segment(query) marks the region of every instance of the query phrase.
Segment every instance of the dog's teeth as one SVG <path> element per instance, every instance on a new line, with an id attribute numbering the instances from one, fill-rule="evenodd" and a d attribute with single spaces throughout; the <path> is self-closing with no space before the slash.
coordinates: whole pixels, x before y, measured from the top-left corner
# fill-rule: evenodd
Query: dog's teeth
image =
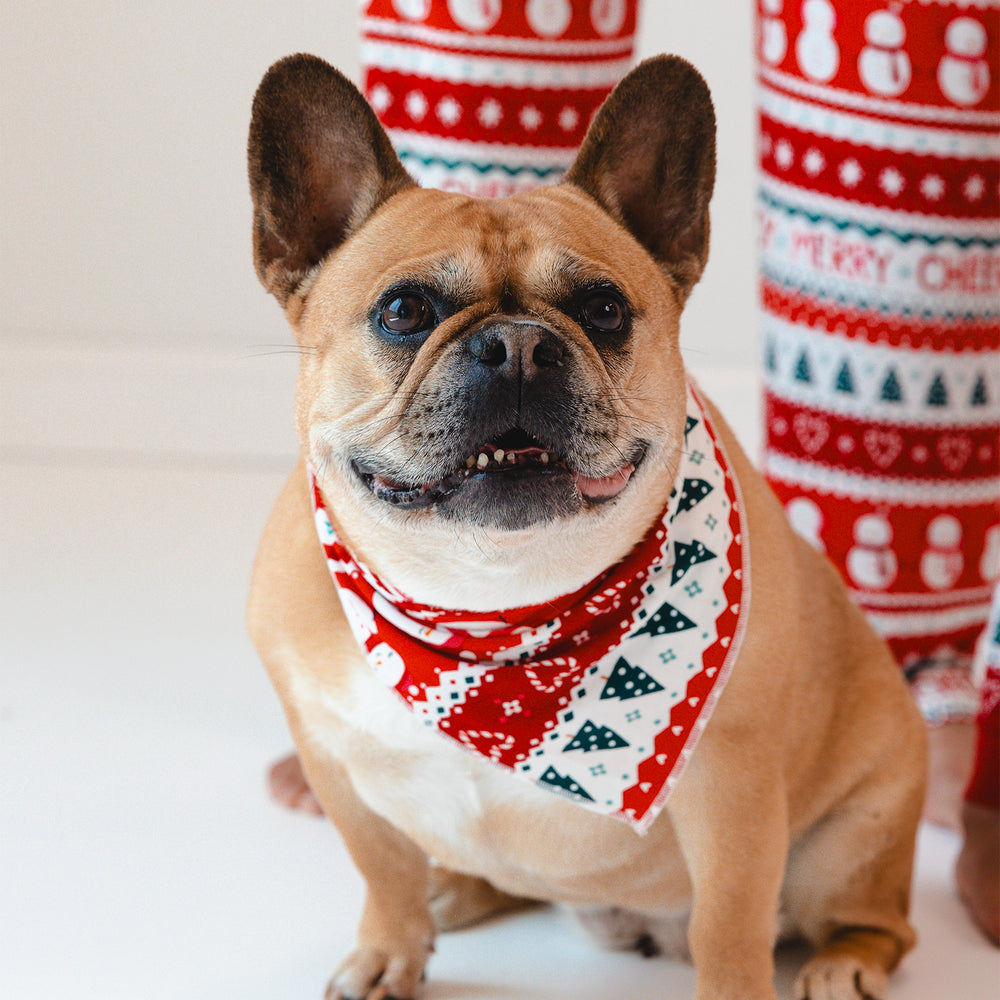
<path id="1" fill-rule="evenodd" d="M 485 453 L 481 453 L 476 461 L 476 465 L 481 469 L 485 469 L 489 464 L 490 459 Z"/>
<path id="2" fill-rule="evenodd" d="M 471 469 L 476 466 L 476 458 L 470 455 L 466 460 L 465 464 L 467 469 Z"/>
<path id="3" fill-rule="evenodd" d="M 549 455 L 547 452 L 543 452 L 540 456 L 540 460 L 542 464 L 548 464 L 549 460 Z"/>
<path id="4" fill-rule="evenodd" d="M 493 455 L 494 460 L 498 462 L 502 462 L 505 456 L 505 453 L 503 449 L 497 449 Z"/>
<path id="5" fill-rule="evenodd" d="M 517 460 L 516 454 L 512 452 L 507 453 L 506 457 L 509 464 L 515 464 Z"/>

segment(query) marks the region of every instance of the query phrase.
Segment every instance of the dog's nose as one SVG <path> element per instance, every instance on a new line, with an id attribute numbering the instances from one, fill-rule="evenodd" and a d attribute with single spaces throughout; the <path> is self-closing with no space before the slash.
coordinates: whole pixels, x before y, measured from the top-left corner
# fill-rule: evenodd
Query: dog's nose
<path id="1" fill-rule="evenodd" d="M 513 378 L 530 379 L 544 370 L 561 367 L 565 357 L 564 345 L 552 330 L 530 321 L 505 320 L 489 322 L 478 328 L 470 337 L 467 344 L 468 351 L 479 364 L 498 373 Z"/>

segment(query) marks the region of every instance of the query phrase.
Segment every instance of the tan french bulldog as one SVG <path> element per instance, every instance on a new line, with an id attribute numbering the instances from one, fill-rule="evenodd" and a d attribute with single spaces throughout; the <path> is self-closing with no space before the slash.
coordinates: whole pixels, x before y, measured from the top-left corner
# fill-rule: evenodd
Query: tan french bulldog
<path id="1" fill-rule="evenodd" d="M 257 274 L 284 308 L 302 351 L 295 412 L 303 457 L 274 508 L 259 550 L 249 607 L 250 633 L 282 700 L 306 776 L 368 884 L 356 947 L 335 973 L 326 996 L 338 1000 L 414 997 L 438 929 L 464 924 L 527 898 L 567 903 L 610 946 L 671 950 L 682 940 L 697 970 L 696 1000 L 775 1000 L 773 949 L 778 936 L 802 936 L 817 948 L 799 977 L 795 1000 L 870 1000 L 884 995 L 888 974 L 915 940 L 907 919 L 915 836 L 923 795 L 924 729 L 892 657 L 851 602 L 832 567 L 789 528 L 780 506 L 717 411 L 688 384 L 677 342 L 681 310 L 706 261 L 715 160 L 713 107 L 704 80 L 679 57 L 643 62 L 604 103 L 563 183 L 496 201 L 419 189 L 403 169 L 373 112 L 346 78 L 315 57 L 292 56 L 269 70 L 255 98 L 249 145 Z M 675 691 L 677 651 L 690 660 L 690 686 Z M 726 596 L 692 610 L 682 602 L 708 589 Z"/>

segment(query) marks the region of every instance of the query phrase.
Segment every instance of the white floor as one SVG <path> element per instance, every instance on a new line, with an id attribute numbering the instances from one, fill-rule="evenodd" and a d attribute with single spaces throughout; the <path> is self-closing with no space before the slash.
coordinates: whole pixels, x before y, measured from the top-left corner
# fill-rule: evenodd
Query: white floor
<path id="1" fill-rule="evenodd" d="M 0 997 L 11 1000 L 317 1000 L 333 965 L 351 944 L 361 888 L 334 831 L 322 821 L 284 812 L 269 802 L 262 783 L 267 764 L 290 747 L 279 709 L 242 629 L 242 608 L 255 541 L 282 477 L 274 462 L 259 471 L 253 459 L 214 462 L 196 454 L 165 457 L 18 448 L 0 453 Z M 690 997 L 694 974 L 685 966 L 598 951 L 556 911 L 540 910 L 441 939 L 429 969 L 425 1000 L 594 1000 Z M 1000 954 L 980 940 L 955 898 L 950 875 L 958 840 L 945 832 L 922 831 L 913 913 L 922 941 L 894 979 L 893 1000 L 991 1000 L 1000 994 Z M 778 987 L 787 999 L 793 963 L 783 958 Z"/>

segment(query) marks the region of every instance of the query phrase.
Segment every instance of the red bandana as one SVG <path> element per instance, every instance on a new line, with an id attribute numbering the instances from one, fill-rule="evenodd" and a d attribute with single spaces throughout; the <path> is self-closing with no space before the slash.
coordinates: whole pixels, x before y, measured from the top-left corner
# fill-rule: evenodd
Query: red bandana
<path id="1" fill-rule="evenodd" d="M 740 496 L 722 448 L 694 391 L 689 391 L 683 462 L 663 516 L 625 558 L 575 593 L 539 605 L 499 611 L 491 615 L 423 606 L 408 599 L 356 561 L 334 533 L 316 480 L 312 480 L 317 528 L 346 615 L 376 675 L 397 692 L 413 712 L 448 738 L 546 789 L 562 793 L 583 806 L 625 820 L 643 833 L 665 803 L 711 714 L 739 649 L 749 601 L 748 570 Z"/>

